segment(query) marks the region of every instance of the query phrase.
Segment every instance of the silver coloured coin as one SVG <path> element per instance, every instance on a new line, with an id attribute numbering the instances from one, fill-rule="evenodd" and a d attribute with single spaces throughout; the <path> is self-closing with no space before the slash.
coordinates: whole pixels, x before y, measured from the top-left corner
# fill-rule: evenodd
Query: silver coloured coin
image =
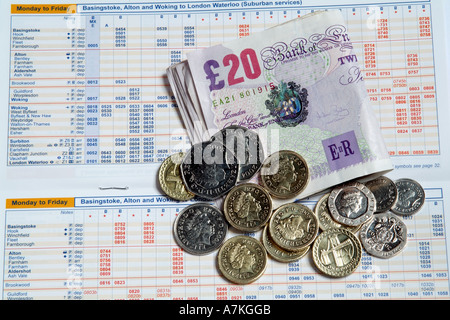
<path id="1" fill-rule="evenodd" d="M 390 212 L 380 214 L 376 214 L 372 220 L 364 224 L 360 231 L 360 237 L 362 245 L 368 253 L 376 257 L 386 259 L 390 258 L 400 253 L 406 245 L 407 241 L 407 228 L 400 218 Z"/>
<path id="2" fill-rule="evenodd" d="M 239 166 L 239 174 L 238 181 L 241 182 L 250 180 L 260 169 L 264 160 L 264 149 L 257 133 L 242 126 L 232 125 L 221 130 L 211 137 L 211 141 L 221 143 L 225 145 L 227 149 L 231 151 L 237 159 Z"/>
<path id="3" fill-rule="evenodd" d="M 211 205 L 204 203 L 199 203 L 188 206 L 179 213 L 174 223 L 174 236 L 178 245 L 187 252 L 196 255 L 205 255 L 219 248 L 225 239 L 228 231 L 228 225 L 222 212 L 217 208 Z"/>
<path id="4" fill-rule="evenodd" d="M 397 187 L 398 197 L 397 201 L 391 209 L 392 212 L 399 215 L 412 215 L 420 211 L 423 206 L 425 202 L 425 192 L 421 185 L 418 182 L 411 179 L 400 179 L 395 181 L 396 187 Z"/>
<path id="5" fill-rule="evenodd" d="M 349 182 L 333 189 L 330 194 L 328 200 L 328 204 L 331 216 L 337 222 L 349 226 L 359 226 L 372 218 L 375 210 L 376 204 L 375 196 L 373 194 L 365 185 L 359 182 Z"/>
<path id="6" fill-rule="evenodd" d="M 367 182 L 364 184 L 371 190 L 375 197 L 376 201 L 376 208 L 375 213 L 385 212 L 390 210 L 397 200 L 397 188 L 394 182 L 390 179 L 384 176 L 382 176 Z"/>
<path id="7" fill-rule="evenodd" d="M 202 198 L 210 200 L 214 200 L 223 196 L 235 186 L 237 182 L 239 170 L 237 160 L 233 154 L 222 144 L 214 142 L 204 142 L 193 146 L 187 153 L 180 167 L 182 178 L 187 189 L 192 193 Z"/>
<path id="8" fill-rule="evenodd" d="M 336 228 L 344 228 L 354 233 L 358 231 L 360 227 L 357 226 L 355 227 L 346 226 L 336 222 L 331 216 L 328 205 L 329 192 L 321 197 L 315 205 L 314 212 L 317 217 L 319 222 L 319 226 L 322 231 L 326 231 L 327 229 Z"/>

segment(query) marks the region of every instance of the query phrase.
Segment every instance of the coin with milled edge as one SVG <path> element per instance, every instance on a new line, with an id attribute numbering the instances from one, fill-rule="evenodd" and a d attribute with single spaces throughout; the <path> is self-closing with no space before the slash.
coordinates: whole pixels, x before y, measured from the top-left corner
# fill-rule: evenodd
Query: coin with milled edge
<path id="1" fill-rule="evenodd" d="M 181 201 L 187 201 L 193 199 L 196 195 L 188 191 L 182 179 L 180 169 L 180 165 L 185 155 L 184 153 L 176 153 L 164 160 L 159 169 L 158 173 L 158 177 L 161 188 L 166 195 L 173 199 Z"/>
<path id="2" fill-rule="evenodd" d="M 268 229 L 269 229 L 267 225 L 262 232 L 262 242 L 268 253 L 271 257 L 280 262 L 287 263 L 297 261 L 306 255 L 310 251 L 310 246 L 308 246 L 303 249 L 299 251 L 288 251 L 281 248 L 276 244 L 274 242 L 270 236 Z"/>
<path id="3" fill-rule="evenodd" d="M 225 239 L 228 229 L 228 225 L 225 218 L 219 209 L 211 205 L 204 203 L 199 203 L 188 206 L 179 213 L 174 223 L 174 236 L 178 245 L 187 252 L 196 255 L 205 255 L 219 248 Z"/>
<path id="4" fill-rule="evenodd" d="M 388 213 L 376 214 L 372 220 L 364 224 L 360 232 L 360 237 L 362 245 L 368 253 L 376 257 L 386 259 L 390 258 L 400 253 L 406 245 L 407 241 L 407 228 L 403 221 L 393 213 L 387 212 Z"/>
<path id="5" fill-rule="evenodd" d="M 358 238 L 351 232 L 342 228 L 332 228 L 321 233 L 316 239 L 312 247 L 313 260 L 317 268 L 326 275 L 333 277 L 344 277 L 354 272 L 360 264 L 362 256 L 362 247 Z"/>
<path id="6" fill-rule="evenodd" d="M 382 176 L 367 182 L 365 184 L 374 195 L 376 200 L 376 208 L 375 213 L 379 213 L 389 211 L 397 200 L 397 188 L 394 182 L 390 179 L 386 177 Z"/>
<path id="7" fill-rule="evenodd" d="M 330 194 L 328 193 L 320 198 L 316 204 L 314 211 L 317 217 L 319 222 L 319 226 L 322 231 L 332 228 L 344 228 L 354 233 L 358 231 L 360 227 L 352 227 L 343 225 L 336 222 L 331 216 L 328 206 L 328 199 Z"/>
<path id="8" fill-rule="evenodd" d="M 313 242 L 317 235 L 319 230 L 319 224 L 317 218 L 311 209 L 299 203 L 290 203 L 281 206 L 274 212 L 269 222 L 269 232 L 274 242 L 283 249 L 290 251 L 297 251 L 302 250 Z"/>
<path id="9" fill-rule="evenodd" d="M 304 158 L 292 151 L 282 150 L 283 151 L 276 152 L 269 156 L 264 162 L 261 169 L 261 183 L 269 192 L 273 196 L 277 198 L 284 199 L 294 198 L 302 192 L 308 185 L 310 178 L 308 165 Z"/>
<path id="10" fill-rule="evenodd" d="M 397 201 L 391 209 L 392 212 L 399 215 L 412 215 L 420 211 L 423 206 L 425 202 L 425 192 L 421 185 L 418 182 L 411 179 L 400 179 L 395 181 L 396 187 L 397 187 L 398 197 Z"/>
<path id="11" fill-rule="evenodd" d="M 257 133 L 242 126 L 232 125 L 221 130 L 210 138 L 213 141 L 224 144 L 236 157 L 239 165 L 239 174 L 238 181 L 241 182 L 250 180 L 259 170 L 264 160 L 264 149 Z"/>
<path id="12" fill-rule="evenodd" d="M 252 237 L 241 235 L 228 239 L 219 250 L 217 259 L 218 267 L 224 277 L 236 284 L 248 284 L 253 282 L 260 278 L 266 270 L 267 262 L 267 253 L 261 242 Z"/>
<path id="13" fill-rule="evenodd" d="M 207 142 L 194 145 L 187 153 L 180 167 L 183 181 L 188 190 L 200 197 L 210 200 L 214 200 L 223 196 L 236 185 L 239 171 L 237 160 L 232 153 L 221 144 L 213 142 Z"/>
<path id="14" fill-rule="evenodd" d="M 373 194 L 364 184 L 357 182 L 350 182 L 334 188 L 331 192 L 328 199 L 328 205 L 332 218 L 337 222 L 349 226 L 357 226 L 361 225 L 372 218 L 375 210 L 376 204 L 375 196 Z"/>
<path id="15" fill-rule="evenodd" d="M 272 213 L 272 201 L 269 193 L 260 186 L 252 183 L 248 183 L 235 186 L 227 195 L 224 202 L 224 209 L 225 217 L 230 224 L 232 226 L 241 231 L 252 232 L 262 229 L 269 220 Z"/>

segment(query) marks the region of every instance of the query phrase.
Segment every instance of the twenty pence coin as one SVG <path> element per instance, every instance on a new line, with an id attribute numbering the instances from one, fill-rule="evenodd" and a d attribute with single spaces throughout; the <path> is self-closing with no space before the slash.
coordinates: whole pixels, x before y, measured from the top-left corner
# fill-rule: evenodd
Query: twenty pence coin
<path id="1" fill-rule="evenodd" d="M 299 251 L 310 245 L 315 239 L 319 230 L 319 224 L 317 218 L 311 209 L 299 203 L 290 203 L 281 206 L 274 212 L 269 222 L 269 232 L 274 242 L 283 249 L 290 251 Z"/>
<path id="2" fill-rule="evenodd" d="M 177 153 L 168 157 L 161 165 L 158 172 L 158 177 L 161 188 L 166 195 L 173 199 L 180 201 L 187 201 L 193 199 L 195 195 L 187 190 L 182 179 L 180 169 L 180 165 L 185 155 L 184 153 Z"/>
<path id="3" fill-rule="evenodd" d="M 360 264 L 362 256 L 362 248 L 361 243 L 357 237 L 351 232 L 342 228 L 333 228 L 325 231 L 320 234 L 315 241 L 312 248 L 313 260 L 317 268 L 324 274 L 335 278 L 344 277 L 354 272 Z"/>
<path id="4" fill-rule="evenodd" d="M 253 232 L 262 229 L 269 220 L 272 213 L 272 201 L 268 192 L 259 185 L 251 183 L 238 185 L 231 190 L 226 197 L 224 203 L 224 209 L 225 217 L 230 224 L 232 226 L 241 231 L 248 232 Z"/>
<path id="5" fill-rule="evenodd" d="M 330 194 L 328 193 L 320 198 L 316 204 L 314 211 L 317 217 L 319 222 L 319 226 L 322 231 L 333 228 L 344 228 L 354 233 L 358 231 L 360 227 L 352 227 L 346 226 L 336 222 L 331 216 L 328 206 L 328 199 Z"/>
<path id="6" fill-rule="evenodd" d="M 371 191 L 363 184 L 359 182 L 350 182 L 334 188 L 329 195 L 328 205 L 332 218 L 339 223 L 349 226 L 359 226 L 372 218 L 376 207 L 376 202 L 375 197 Z"/>
<path id="7" fill-rule="evenodd" d="M 280 199 L 288 199 L 293 198 L 300 194 L 308 185 L 310 178 L 309 168 L 305 159 L 295 152 L 286 150 L 281 150 L 283 151 L 276 152 L 269 156 L 264 162 L 261 169 L 261 183 L 269 192 L 273 196 Z"/>
<path id="8" fill-rule="evenodd" d="M 267 262 L 267 253 L 261 242 L 252 237 L 241 235 L 228 239 L 219 250 L 217 259 L 218 267 L 224 277 L 236 284 L 248 284 L 253 282 L 260 278 L 266 270 Z"/>

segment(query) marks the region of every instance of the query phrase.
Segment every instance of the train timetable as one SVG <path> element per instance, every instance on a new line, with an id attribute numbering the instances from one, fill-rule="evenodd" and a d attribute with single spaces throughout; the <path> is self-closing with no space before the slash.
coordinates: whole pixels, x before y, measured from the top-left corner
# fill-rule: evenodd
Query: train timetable
<path id="1" fill-rule="evenodd" d="M 185 252 L 176 244 L 172 234 L 173 222 L 184 206 L 161 196 L 99 197 L 48 198 L 30 199 L 8 199 L 6 212 L 3 278 L 3 299 L 222 299 L 233 300 L 278 299 L 448 299 L 450 295 L 444 210 L 442 189 L 426 189 L 427 201 L 419 215 L 403 218 L 408 230 L 408 245 L 400 255 L 388 260 L 375 258 L 365 253 L 356 272 L 342 279 L 330 279 L 317 272 L 309 254 L 298 261 L 291 263 L 280 263 L 270 258 L 265 274 L 256 282 L 245 286 L 232 284 L 220 275 L 216 267 L 217 251 L 205 256 L 194 256 Z M 315 201 L 305 201 L 305 205 L 314 208 Z M 259 239 L 262 235 L 258 232 L 247 234 Z M 227 237 L 235 236 L 237 231 L 230 231 Z"/>
<path id="2" fill-rule="evenodd" d="M 277 6 L 263 0 L 258 7 L 245 0 L 237 9 L 238 2 L 219 2 L 214 6 L 209 2 L 136 5 L 73 5 L 46 7 L 29 5 L 12 5 L 11 21 L 9 86 L 8 166 L 129 164 L 162 162 L 168 155 L 182 150 L 182 146 L 189 142 L 179 117 L 174 97 L 170 91 L 165 71 L 169 65 L 180 62 L 188 51 L 224 42 L 260 31 L 316 10 L 341 9 L 346 19 L 372 103 L 378 116 L 387 147 L 392 156 L 439 155 L 440 151 L 433 46 L 431 5 L 427 2 L 389 3 L 382 5 L 302 6 L 300 1 L 290 1 L 291 5 Z"/>

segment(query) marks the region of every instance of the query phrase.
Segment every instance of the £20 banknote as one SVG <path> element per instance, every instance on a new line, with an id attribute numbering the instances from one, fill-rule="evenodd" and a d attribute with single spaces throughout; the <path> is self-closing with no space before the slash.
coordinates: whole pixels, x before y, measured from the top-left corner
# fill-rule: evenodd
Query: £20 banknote
<path id="1" fill-rule="evenodd" d="M 302 196 L 307 196 L 344 182 L 365 176 L 381 174 L 393 169 L 380 129 L 379 124 L 371 107 L 364 81 L 343 16 L 338 10 L 314 13 L 235 41 L 187 53 L 188 61 L 206 127 L 212 132 L 234 125 L 243 126 L 258 132 L 264 141 L 269 153 L 281 150 L 292 150 L 303 156 L 307 162 L 310 170 L 310 182 Z M 292 174 L 287 169 L 285 180 Z"/>

